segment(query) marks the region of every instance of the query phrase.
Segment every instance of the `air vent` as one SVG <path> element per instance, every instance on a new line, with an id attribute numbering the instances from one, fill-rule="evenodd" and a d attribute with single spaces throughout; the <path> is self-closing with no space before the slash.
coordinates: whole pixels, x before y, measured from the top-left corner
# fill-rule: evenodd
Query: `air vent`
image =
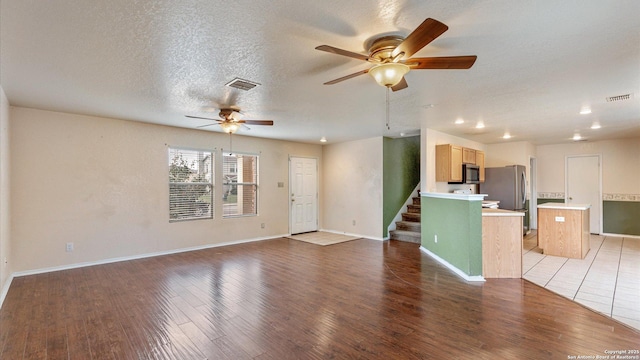
<path id="1" fill-rule="evenodd" d="M 608 97 L 606 97 L 606 102 L 614 102 L 619 101 L 628 100 L 632 98 L 632 94 L 623 94 L 625 95 L 620 95 Z"/>
<path id="2" fill-rule="evenodd" d="M 261 84 L 247 80 L 239 78 L 236 78 L 224 85 L 234 88 L 235 88 L 246 91 L 250 90 L 259 85 Z"/>

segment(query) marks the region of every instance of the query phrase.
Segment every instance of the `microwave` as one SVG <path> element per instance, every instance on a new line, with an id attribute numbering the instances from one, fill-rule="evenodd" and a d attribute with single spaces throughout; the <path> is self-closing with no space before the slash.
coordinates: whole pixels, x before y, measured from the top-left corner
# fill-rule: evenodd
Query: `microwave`
<path id="1" fill-rule="evenodd" d="M 480 169 L 478 165 L 467 164 L 463 164 L 463 172 L 462 170 L 463 176 L 463 183 L 468 184 L 479 184 L 480 182 Z"/>
<path id="2" fill-rule="evenodd" d="M 478 165 L 468 164 L 462 164 L 462 182 L 449 182 L 449 184 L 480 184 L 480 169 Z"/>

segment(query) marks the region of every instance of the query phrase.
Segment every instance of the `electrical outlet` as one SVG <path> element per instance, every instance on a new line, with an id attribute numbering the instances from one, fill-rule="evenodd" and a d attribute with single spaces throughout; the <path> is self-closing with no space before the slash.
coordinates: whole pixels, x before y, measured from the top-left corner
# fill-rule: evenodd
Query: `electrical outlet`
<path id="1" fill-rule="evenodd" d="M 66 252 L 73 252 L 74 248 L 74 244 L 72 242 L 68 242 L 67 244 L 66 242 Z"/>
<path id="2" fill-rule="evenodd" d="M 438 234 L 434 235 L 434 240 L 436 244 L 438 242 L 438 238 L 437 235 Z"/>

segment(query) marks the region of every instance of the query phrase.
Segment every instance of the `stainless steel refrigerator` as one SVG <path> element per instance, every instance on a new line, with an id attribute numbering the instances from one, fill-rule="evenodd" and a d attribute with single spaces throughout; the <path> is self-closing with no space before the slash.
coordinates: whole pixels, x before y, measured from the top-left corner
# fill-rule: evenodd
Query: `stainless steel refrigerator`
<path id="1" fill-rule="evenodd" d="M 495 200 L 499 201 L 498 208 L 509 210 L 515 210 L 525 212 L 525 217 L 524 221 L 525 227 L 525 233 L 528 229 L 528 211 L 526 208 L 526 188 L 527 184 L 526 177 L 526 167 L 522 165 L 511 165 L 503 167 L 485 168 L 485 182 L 480 184 L 480 193 L 487 194 L 486 200 Z"/>

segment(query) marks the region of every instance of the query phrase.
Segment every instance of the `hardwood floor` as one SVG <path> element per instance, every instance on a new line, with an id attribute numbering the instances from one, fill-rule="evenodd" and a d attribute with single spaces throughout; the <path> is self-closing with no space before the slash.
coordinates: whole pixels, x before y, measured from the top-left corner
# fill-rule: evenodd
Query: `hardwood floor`
<path id="1" fill-rule="evenodd" d="M 401 359 L 453 358 L 464 359 L 566 359 L 570 356 L 606 355 L 606 350 L 634 350 L 640 348 L 640 332 L 522 279 L 491 279 L 481 284 L 469 284 L 418 250 L 418 244 L 393 241 L 384 242 L 362 239 L 329 246 L 319 246 L 289 239 L 265 241 L 15 278 L 0 312 L 0 359 L 326 359 L 330 358 Z"/>

